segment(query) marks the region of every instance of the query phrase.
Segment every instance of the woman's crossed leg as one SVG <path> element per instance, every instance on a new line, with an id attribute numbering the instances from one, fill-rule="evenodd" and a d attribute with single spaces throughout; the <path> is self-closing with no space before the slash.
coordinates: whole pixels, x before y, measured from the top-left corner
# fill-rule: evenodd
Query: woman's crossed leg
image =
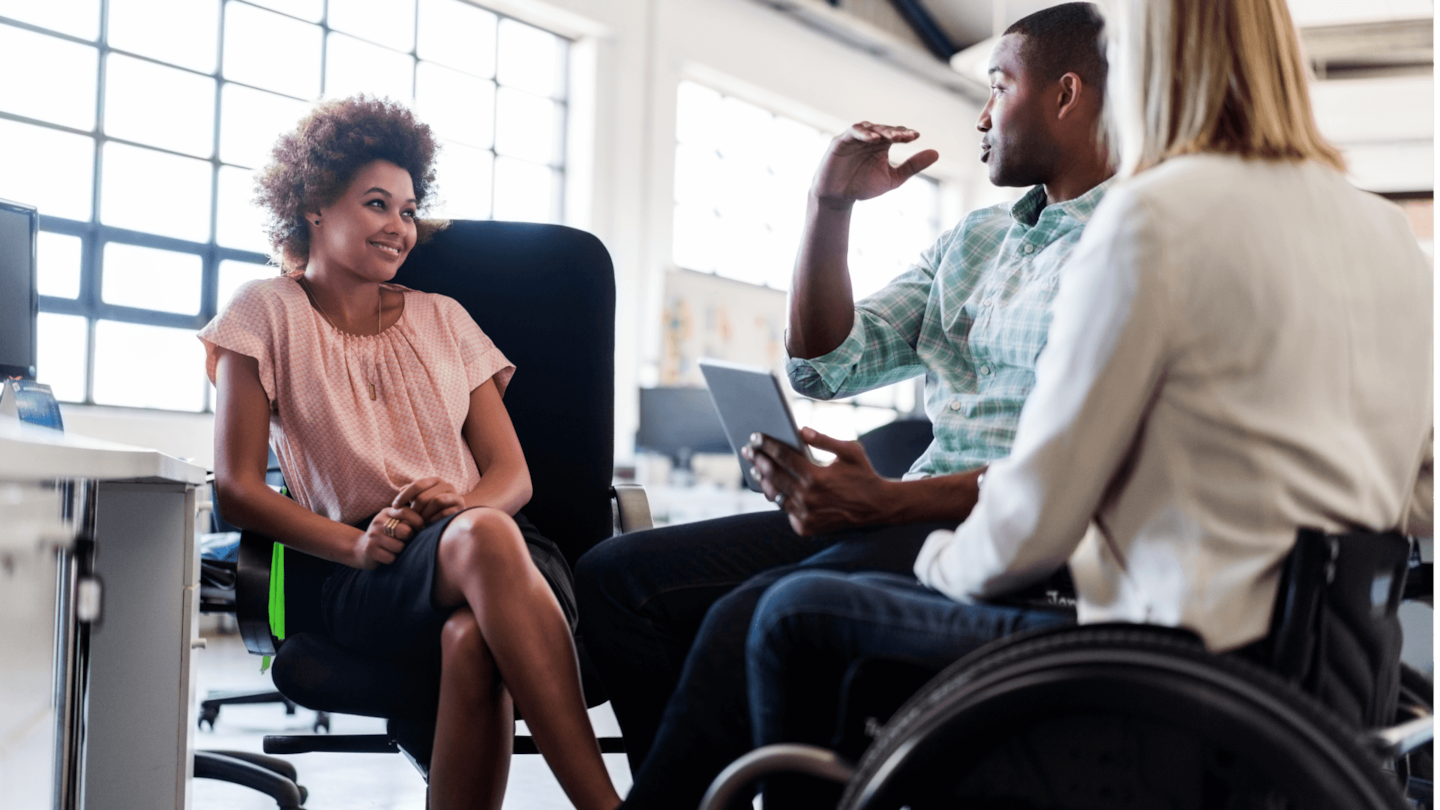
<path id="1" fill-rule="evenodd" d="M 501 510 L 477 507 L 457 515 L 443 533 L 437 554 L 434 603 L 459 608 L 446 624 L 442 639 L 443 667 L 432 776 L 432 800 L 434 807 L 500 807 L 509 765 L 513 717 L 510 700 L 521 710 L 538 746 L 568 796 L 579 810 L 610 810 L 620 802 L 605 768 L 586 709 L 573 638 L 557 599 L 533 560 L 515 519 Z"/>

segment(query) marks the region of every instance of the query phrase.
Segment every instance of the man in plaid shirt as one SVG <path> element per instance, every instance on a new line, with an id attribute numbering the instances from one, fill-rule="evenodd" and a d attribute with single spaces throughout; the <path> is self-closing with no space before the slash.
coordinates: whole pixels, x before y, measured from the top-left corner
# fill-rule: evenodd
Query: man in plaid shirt
<path id="1" fill-rule="evenodd" d="M 577 589 L 585 647 L 599 669 L 620 722 L 635 782 L 623 807 L 694 807 L 715 774 L 750 747 L 744 675 L 745 638 L 756 603 L 770 583 L 797 570 L 882 571 L 908 575 L 929 532 L 955 527 L 975 505 L 983 466 L 1008 453 L 1046 336 L 1059 273 L 1114 173 L 1098 136 L 1105 74 L 1099 15 L 1089 3 L 1068 3 L 1026 17 L 996 46 L 991 97 L 977 122 L 990 180 L 999 186 L 1034 186 L 1018 202 L 974 211 L 880 292 L 854 303 L 846 260 L 852 204 L 888 192 L 939 159 L 935 150 L 921 151 L 895 167 L 888 160 L 889 147 L 919 138 L 912 129 L 861 122 L 834 139 L 814 179 L 791 291 L 787 371 L 796 391 L 820 399 L 844 397 L 925 374 L 925 405 L 935 439 L 900 482 L 877 476 L 860 445 L 803 429 L 802 440 L 837 457 L 823 468 L 769 437 L 757 437 L 745 451 L 780 512 L 742 515 L 614 537 L 591 550 L 577 565 Z"/>

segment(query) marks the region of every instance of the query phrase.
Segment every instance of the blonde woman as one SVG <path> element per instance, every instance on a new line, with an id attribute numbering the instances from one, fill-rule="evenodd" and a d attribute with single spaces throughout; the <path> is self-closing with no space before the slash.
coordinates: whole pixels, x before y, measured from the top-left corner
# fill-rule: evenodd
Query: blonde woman
<path id="1" fill-rule="evenodd" d="M 1127 621 L 1189 628 L 1213 651 L 1237 650 L 1266 636 L 1280 567 L 1300 526 L 1430 533 L 1432 479 L 1432 273 L 1397 208 L 1348 184 L 1339 152 L 1319 134 L 1310 109 L 1306 69 L 1284 0 L 1125 0 L 1107 19 L 1110 105 L 1123 179 L 1098 207 L 1061 278 L 1049 339 L 1009 457 L 990 465 L 977 506 L 957 530 L 932 533 L 915 563 L 916 581 L 885 575 L 798 574 L 777 583 L 761 601 L 747 642 L 747 678 L 756 743 L 826 741 L 840 679 L 850 661 L 869 656 L 897 658 L 940 668 L 1013 628 L 1024 610 L 981 603 L 1039 582 L 1068 563 L 1077 586 L 1079 622 Z"/>

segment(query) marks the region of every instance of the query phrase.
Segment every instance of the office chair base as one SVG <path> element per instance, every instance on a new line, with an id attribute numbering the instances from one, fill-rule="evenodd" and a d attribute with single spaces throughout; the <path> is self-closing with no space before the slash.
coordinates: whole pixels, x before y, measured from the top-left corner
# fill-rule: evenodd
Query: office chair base
<path id="1" fill-rule="evenodd" d="M 199 778 L 209 778 L 241 785 L 266 794 L 275 801 L 279 810 L 300 810 L 308 796 L 308 791 L 293 780 L 294 768 L 287 763 L 256 755 L 233 756 L 234 752 L 197 751 L 194 755 L 194 777 Z M 290 773 L 290 777 L 272 767 L 272 764 Z"/>
<path id="2" fill-rule="evenodd" d="M 201 703 L 197 726 L 203 730 L 208 722 L 212 732 L 223 705 L 264 704 L 281 703 L 285 706 L 286 714 L 293 716 L 296 712 L 297 704 L 276 690 L 250 690 L 234 691 L 212 690 Z M 323 711 L 317 711 L 311 729 L 317 733 L 330 731 L 330 714 Z"/>

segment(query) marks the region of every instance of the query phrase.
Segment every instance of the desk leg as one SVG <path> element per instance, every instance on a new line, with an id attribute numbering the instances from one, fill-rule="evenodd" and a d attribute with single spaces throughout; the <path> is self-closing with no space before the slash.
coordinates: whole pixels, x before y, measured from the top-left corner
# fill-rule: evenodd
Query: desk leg
<path id="1" fill-rule="evenodd" d="M 97 512 L 98 484 L 92 480 L 78 479 L 61 482 L 63 518 L 77 539 L 70 548 L 62 548 L 57 553 L 57 589 L 55 630 L 54 717 L 53 794 L 56 810 L 77 810 L 80 805 L 86 686 L 88 681 L 89 643 L 89 625 L 77 621 L 76 601 L 80 577 L 90 571 Z"/>

